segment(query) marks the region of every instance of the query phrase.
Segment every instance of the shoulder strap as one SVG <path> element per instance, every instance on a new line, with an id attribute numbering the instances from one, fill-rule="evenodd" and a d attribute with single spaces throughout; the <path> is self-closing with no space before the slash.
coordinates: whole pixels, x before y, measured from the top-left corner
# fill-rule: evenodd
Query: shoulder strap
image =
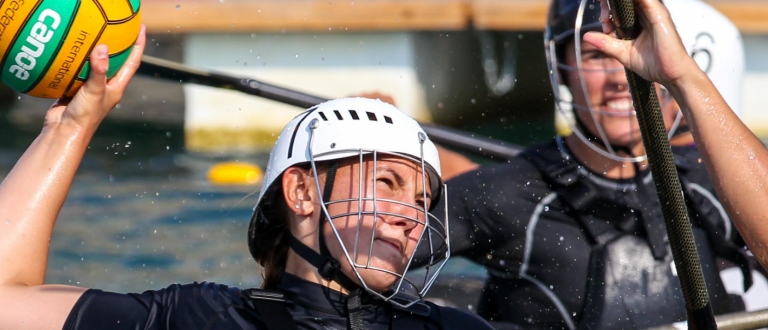
<path id="1" fill-rule="evenodd" d="M 721 231 L 716 227 L 715 222 L 712 218 L 717 213 L 713 206 L 708 209 L 699 202 L 694 201 L 692 197 L 695 193 L 692 189 L 689 182 L 685 178 L 681 176 L 681 183 L 689 204 L 698 214 L 705 218 L 695 222 L 705 233 L 716 256 L 720 257 L 735 264 L 740 268 L 743 278 L 743 288 L 745 293 L 752 285 L 753 281 L 749 260 L 742 250 L 727 238 L 721 234 Z"/>
<path id="2" fill-rule="evenodd" d="M 262 318 L 268 330 L 297 330 L 297 326 L 295 321 L 286 308 L 286 300 L 282 292 L 262 289 L 252 289 L 245 290 L 245 291 Z"/>
<path id="3" fill-rule="evenodd" d="M 559 185 L 568 186 L 574 183 L 578 175 L 578 164 L 569 156 L 564 156 L 558 146 L 562 143 L 559 137 L 555 141 L 545 144 L 528 148 L 521 152 L 520 157 L 530 162 L 542 173 L 543 177 L 551 183 L 555 183 Z"/>
<path id="4" fill-rule="evenodd" d="M 621 213 L 613 207 L 596 207 L 596 203 L 599 203 L 597 191 L 595 187 L 582 178 L 578 170 L 578 163 L 570 156 L 564 156 L 558 146 L 562 141 L 560 140 L 539 147 L 526 149 L 519 156 L 533 164 L 540 172 L 543 178 L 558 195 L 559 199 L 572 209 L 579 224 L 596 246 L 602 246 L 619 236 L 621 232 L 612 224 L 599 219 L 618 219 L 614 214 Z M 612 214 L 602 214 L 608 211 Z M 601 214 L 595 214 L 599 210 Z"/>
<path id="5" fill-rule="evenodd" d="M 673 153 L 675 156 L 675 162 L 680 173 L 680 180 L 688 203 L 703 219 L 697 223 L 705 232 L 716 255 L 737 265 L 742 272 L 743 280 L 743 288 L 745 293 L 753 283 L 752 275 L 749 260 L 743 251 L 719 230 L 716 226 L 717 220 L 721 219 L 725 221 L 730 221 L 730 219 L 722 219 L 720 212 L 712 203 L 707 200 L 693 200 L 696 193 L 692 187 L 692 183 L 685 174 L 698 165 L 701 156 L 697 149 L 690 147 L 673 147 Z M 704 189 L 711 192 L 714 189 L 708 185 Z M 710 178 L 707 175 L 706 184 Z M 709 205 L 704 205 L 705 202 L 709 202 Z"/>

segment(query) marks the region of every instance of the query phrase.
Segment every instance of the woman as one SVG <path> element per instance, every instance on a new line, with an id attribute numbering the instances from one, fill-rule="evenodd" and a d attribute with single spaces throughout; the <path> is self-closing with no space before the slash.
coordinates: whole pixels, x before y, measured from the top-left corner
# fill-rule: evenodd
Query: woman
<path id="1" fill-rule="evenodd" d="M 480 298 L 478 314 L 494 321 L 509 322 L 528 328 L 557 329 L 605 328 L 616 329 L 645 328 L 679 321 L 687 317 L 673 263 L 664 221 L 647 160 L 624 69 L 621 63 L 607 56 L 597 47 L 582 40 L 584 33 L 601 29 L 599 2 L 592 0 L 551 0 L 545 42 L 550 77 L 557 104 L 562 110 L 573 109 L 573 133 L 526 149 L 520 156 L 504 164 L 483 166 L 448 181 L 448 202 L 451 219 L 451 253 L 469 258 L 487 268 L 489 277 Z M 748 288 L 750 273 L 747 260 L 740 249 L 741 242 L 716 196 L 696 150 L 687 146 L 673 148 L 692 221 L 714 311 L 719 314 L 744 309 L 739 297 L 732 297 L 726 291 L 718 273 L 718 259 L 724 258 L 742 266 Z M 677 113 L 677 107 L 673 100 L 661 101 L 667 113 Z"/>
<path id="2" fill-rule="evenodd" d="M 91 76 L 73 99 L 60 99 L 48 112 L 43 130 L 0 186 L 0 208 L 4 217 L 0 238 L 0 329 L 298 329 L 419 329 L 488 328 L 484 320 L 467 312 L 437 306 L 421 300 L 447 255 L 446 228 L 430 212 L 443 191 L 436 149 L 416 122 L 389 104 L 362 98 L 328 101 L 301 114 L 285 127 L 271 155 L 264 188 L 255 209 L 248 237 L 249 249 L 265 271 L 264 289 L 240 289 L 212 283 L 179 284 L 139 294 L 120 294 L 61 285 L 44 285 L 46 259 L 53 226 L 87 146 L 102 119 L 118 101 L 139 64 L 145 43 L 143 30 L 129 59 L 114 80 L 106 81 L 108 61 L 105 45 L 97 46 L 91 54 Z M 434 266 L 421 281 L 410 281 L 404 276 L 415 248 L 422 239 L 428 243 Z"/>
<path id="3" fill-rule="evenodd" d="M 636 41 L 619 41 L 602 33 L 587 33 L 585 41 L 617 60 L 646 79 L 660 83 L 667 87 L 681 105 L 697 144 L 701 148 L 704 162 L 708 170 L 718 184 L 715 186 L 735 224 L 756 256 L 764 266 L 768 265 L 768 226 L 764 220 L 765 216 L 766 185 L 768 176 L 768 152 L 760 140 L 741 122 L 707 75 L 691 60 L 681 55 L 685 52 L 677 35 L 669 33 L 666 27 L 671 26 L 669 13 L 658 1 L 634 0 L 644 32 Z M 607 8 L 603 8 L 603 30 L 609 34 L 612 29 L 608 20 Z"/>

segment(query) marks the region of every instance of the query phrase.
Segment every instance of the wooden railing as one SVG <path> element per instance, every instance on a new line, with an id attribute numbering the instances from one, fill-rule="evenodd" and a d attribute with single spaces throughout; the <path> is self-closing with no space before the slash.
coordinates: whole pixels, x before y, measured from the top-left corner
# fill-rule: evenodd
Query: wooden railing
<path id="1" fill-rule="evenodd" d="M 323 31 L 457 30 L 465 29 L 471 26 L 481 29 L 508 30 L 543 30 L 549 0 L 319 0 L 143 0 L 143 19 L 150 33 L 227 32 Z M 706 0 L 732 20 L 743 33 L 768 34 L 768 0 Z"/>

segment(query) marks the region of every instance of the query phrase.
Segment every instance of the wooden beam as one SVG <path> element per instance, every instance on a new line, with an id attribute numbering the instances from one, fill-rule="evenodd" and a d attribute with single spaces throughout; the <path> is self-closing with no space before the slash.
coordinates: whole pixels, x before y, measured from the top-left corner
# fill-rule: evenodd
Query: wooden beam
<path id="1" fill-rule="evenodd" d="M 468 22 L 466 0 L 386 0 L 382 1 L 362 0 L 293 0 L 289 1 L 269 0 L 185 0 L 143 0 L 142 5 L 143 19 L 150 33 L 224 32 L 306 31 L 354 31 L 411 30 L 461 30 L 467 27 Z"/>
<path id="2" fill-rule="evenodd" d="M 543 30 L 545 24 L 549 0 L 472 0 L 471 7 L 472 11 L 471 16 L 475 27 L 482 29 L 505 30 Z M 763 34 L 768 33 L 768 1 L 764 0 L 705 0 L 711 5 L 731 20 L 742 33 L 748 33 Z"/>
<path id="3" fill-rule="evenodd" d="M 325 0 L 142 0 L 143 20 L 151 33 L 229 32 L 310 31 L 381 31 L 404 30 L 462 30 L 472 26 L 480 29 L 530 31 L 543 30 L 550 0 Z M 768 34 L 768 0 L 705 0 L 732 20 L 742 33 Z"/>
<path id="4" fill-rule="evenodd" d="M 496 30 L 517 30 L 521 31 L 530 30 L 534 30 L 539 31 L 544 29 L 548 7 L 549 0 L 515 0 L 511 1 L 495 0 L 471 0 L 471 17 L 473 26 L 479 29 Z"/>
<path id="5" fill-rule="evenodd" d="M 707 2 L 731 20 L 737 26 L 741 33 L 746 34 L 764 34 L 768 33 L 768 1 L 762 0 L 742 0 L 738 1 L 732 0 L 708 0 Z"/>

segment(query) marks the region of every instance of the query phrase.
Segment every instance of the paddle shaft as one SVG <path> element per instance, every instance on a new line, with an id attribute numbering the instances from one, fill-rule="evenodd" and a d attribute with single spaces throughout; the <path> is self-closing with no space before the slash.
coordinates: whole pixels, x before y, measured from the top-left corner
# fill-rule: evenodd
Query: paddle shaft
<path id="1" fill-rule="evenodd" d="M 175 62 L 144 55 L 138 73 L 142 75 L 183 83 L 189 83 L 237 91 L 305 109 L 326 101 L 327 99 L 258 81 L 250 78 L 238 77 L 222 73 L 196 68 Z M 489 138 L 481 137 L 463 131 L 434 124 L 421 123 L 422 128 L 435 143 L 462 151 L 500 161 L 509 160 L 515 156 L 521 151 L 522 147 L 506 142 Z"/>
<path id="2" fill-rule="evenodd" d="M 668 236 L 687 309 L 689 329 L 717 329 L 706 287 L 688 213 L 674 159 L 669 142 L 658 99 L 654 85 L 630 70 L 626 70 L 627 77 L 642 136 L 643 141 L 665 221 Z M 641 30 L 634 10 L 633 0 L 608 0 L 611 9 L 618 38 L 626 40 L 635 39 Z"/>

